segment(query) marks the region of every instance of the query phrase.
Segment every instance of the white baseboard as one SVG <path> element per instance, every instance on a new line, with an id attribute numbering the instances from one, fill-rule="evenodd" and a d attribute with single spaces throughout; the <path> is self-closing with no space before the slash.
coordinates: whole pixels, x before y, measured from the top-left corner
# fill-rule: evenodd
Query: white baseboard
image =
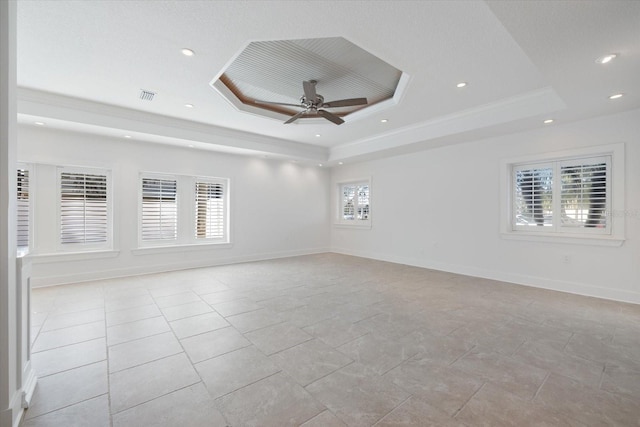
<path id="1" fill-rule="evenodd" d="M 260 253 L 241 256 L 220 257 L 204 260 L 169 263 L 154 265 L 135 266 L 116 269 L 73 273 L 62 275 L 37 277 L 32 275 L 31 282 L 33 288 L 43 287 L 83 282 L 149 274 L 173 271 L 216 266 L 283 258 L 329 252 L 329 248 L 311 248 L 309 249 Z"/>
<path id="2" fill-rule="evenodd" d="M 495 280 L 556 291 L 629 303 L 640 304 L 640 293 L 618 289 L 604 288 L 580 283 L 535 276 L 496 271 L 473 267 L 439 262 L 431 260 L 413 259 L 365 251 L 354 251 L 341 248 L 332 248 L 331 252 L 348 255 L 361 257 L 442 271 L 488 279 Z"/>

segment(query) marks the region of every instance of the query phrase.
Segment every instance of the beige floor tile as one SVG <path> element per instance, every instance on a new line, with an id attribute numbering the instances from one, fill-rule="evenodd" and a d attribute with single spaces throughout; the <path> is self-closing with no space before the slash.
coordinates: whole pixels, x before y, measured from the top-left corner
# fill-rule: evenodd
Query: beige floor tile
<path id="1" fill-rule="evenodd" d="M 132 367 L 180 353 L 184 350 L 172 332 L 168 332 L 127 342 L 109 347 L 108 351 L 109 357 L 109 372 L 113 373 Z"/>
<path id="2" fill-rule="evenodd" d="M 38 377 L 43 377 L 60 372 L 101 361 L 106 360 L 107 356 L 106 349 L 106 342 L 104 338 L 97 339 L 69 345 L 39 352 L 32 354 L 32 363 Z"/>
<path id="3" fill-rule="evenodd" d="M 154 303 L 149 305 L 147 305 L 108 312 L 106 314 L 106 320 L 107 326 L 113 326 L 125 323 L 141 320 L 148 318 L 161 316 L 162 314 L 158 307 Z"/>
<path id="4" fill-rule="evenodd" d="M 200 378 L 184 353 L 175 355 L 117 372 L 109 375 L 111 412 L 114 414 L 177 390 L 200 382 Z"/>
<path id="5" fill-rule="evenodd" d="M 603 390 L 622 394 L 637 401 L 640 401 L 640 370 L 630 369 L 623 366 L 619 366 L 607 364 L 604 370 L 602 379 L 601 388 Z"/>
<path id="6" fill-rule="evenodd" d="M 172 307 L 184 304 L 196 302 L 201 301 L 200 297 L 196 294 L 190 291 L 182 293 L 160 297 L 155 298 L 155 301 L 159 308 L 163 309 L 164 308 Z"/>
<path id="7" fill-rule="evenodd" d="M 105 301 L 105 308 L 107 312 L 123 310 L 128 308 L 144 306 L 152 304 L 156 304 L 152 297 L 148 294 L 141 294 L 143 295 L 129 296 L 125 296 Z"/>
<path id="8" fill-rule="evenodd" d="M 249 341 L 232 327 L 225 327 L 201 334 L 185 338 L 180 341 L 193 364 L 251 345 Z"/>
<path id="9" fill-rule="evenodd" d="M 161 310 L 165 317 L 168 321 L 172 321 L 207 313 L 214 311 L 209 305 L 202 301 L 193 302 L 169 307 L 161 309 Z"/>
<path id="10" fill-rule="evenodd" d="M 615 426 L 633 426 L 640 425 L 640 408 L 636 399 L 630 399 L 626 397 L 604 391 L 597 391 L 574 380 L 552 373 L 541 388 L 534 401 L 543 405 L 552 410 L 590 426 L 600 425 Z"/>
<path id="11" fill-rule="evenodd" d="M 416 358 L 425 359 L 444 365 L 448 365 L 452 363 L 472 349 L 473 345 L 465 341 L 454 338 L 450 336 L 435 335 L 429 331 L 419 330 L 411 333 L 406 336 L 398 339 L 404 346 L 411 349 L 417 353 Z"/>
<path id="12" fill-rule="evenodd" d="M 313 339 L 313 336 L 305 332 L 301 329 L 287 322 L 284 322 L 254 331 L 246 333 L 245 337 L 255 345 L 260 350 L 265 354 L 268 355 L 290 348 L 303 342 Z"/>
<path id="13" fill-rule="evenodd" d="M 182 319 L 170 322 L 170 325 L 177 337 L 181 339 L 226 327 L 230 324 L 221 316 L 217 313 L 211 312 Z"/>
<path id="14" fill-rule="evenodd" d="M 305 387 L 307 391 L 322 403 L 345 423 L 350 426 L 371 426 L 389 412 L 406 400 L 410 395 L 397 387 L 389 381 L 377 376 L 369 376 L 370 372 L 367 368 L 357 363 L 353 363 Z"/>
<path id="15" fill-rule="evenodd" d="M 299 427 L 346 427 L 348 426 L 344 423 L 329 410 L 326 410 L 321 413 L 303 424 Z"/>
<path id="16" fill-rule="evenodd" d="M 324 411 L 325 407 L 318 402 L 301 387 L 290 380 L 284 374 L 275 374 L 224 396 L 219 399 L 218 406 L 231 425 L 244 426 L 297 426 Z"/>
<path id="17" fill-rule="evenodd" d="M 283 322 L 286 320 L 281 314 L 265 308 L 228 317 L 225 319 L 241 333 L 245 333 Z"/>
<path id="18" fill-rule="evenodd" d="M 528 426 L 570 426 L 581 427 L 583 424 L 564 415 L 560 412 L 551 409 L 540 404 L 522 399 L 491 384 L 487 383 L 475 394 L 456 416 L 457 420 L 464 422 L 470 426 L 484 426 L 488 427 L 501 426 L 511 426 L 515 427 Z"/>
<path id="19" fill-rule="evenodd" d="M 214 398 L 220 397 L 273 374 L 281 370 L 263 354 L 254 347 L 250 346 L 195 364 L 195 367 L 206 386 L 210 395 Z"/>
<path id="20" fill-rule="evenodd" d="M 314 339 L 303 343 L 296 346 L 272 355 L 270 359 L 303 387 L 353 362 L 353 360 L 349 357 L 318 340 Z"/>
<path id="21" fill-rule="evenodd" d="M 161 316 L 136 321 L 113 326 L 107 328 L 107 342 L 109 346 L 116 345 L 121 343 L 138 339 L 166 332 L 171 330 L 168 324 L 164 318 Z"/>
<path id="22" fill-rule="evenodd" d="M 497 353 L 481 352 L 472 351 L 456 361 L 452 366 L 480 377 L 485 380 L 491 382 L 524 399 L 532 399 L 548 374 L 546 370 L 508 358 Z"/>
<path id="23" fill-rule="evenodd" d="M 447 413 L 436 408 L 421 400 L 411 397 L 400 405 L 375 424 L 376 427 L 394 427 L 409 426 L 432 427 L 466 427 L 463 423 L 452 418 Z"/>
<path id="24" fill-rule="evenodd" d="M 98 309 L 94 309 L 71 313 L 50 315 L 44 323 L 42 328 L 42 332 L 50 331 L 99 321 L 104 321 L 104 311 L 103 307 Z"/>
<path id="25" fill-rule="evenodd" d="M 107 393 L 101 396 L 86 400 L 46 414 L 38 417 L 29 419 L 22 423 L 20 427 L 84 427 L 88 426 L 95 427 L 110 427 L 109 399 Z"/>
<path id="26" fill-rule="evenodd" d="M 100 321 L 74 326 L 67 328 L 54 330 L 47 332 L 43 332 L 39 334 L 32 348 L 32 352 L 37 352 L 67 345 L 74 344 L 98 338 L 105 337 L 105 326 L 104 321 Z"/>
<path id="27" fill-rule="evenodd" d="M 33 396 L 30 408 L 25 412 L 25 419 L 29 419 L 102 395 L 108 392 L 107 367 L 107 361 L 92 364 L 73 369 L 39 379 Z"/>
<path id="28" fill-rule="evenodd" d="M 213 401 L 208 394 L 202 382 L 162 396 L 119 413 L 113 416 L 113 427 L 140 427 L 144 426 L 165 427 L 173 427 L 177 426 L 186 427 L 229 427 L 221 413 L 217 410 Z"/>
<path id="29" fill-rule="evenodd" d="M 213 308 L 224 317 L 226 317 L 248 312 L 257 310 L 263 307 L 248 298 L 242 298 L 240 299 L 235 299 L 230 301 L 213 304 Z"/>
<path id="30" fill-rule="evenodd" d="M 477 376 L 463 372 L 455 368 L 435 363 L 431 360 L 414 358 L 403 363 L 385 374 L 383 377 L 408 393 L 444 411 L 450 415 L 454 415 L 483 384 L 483 380 Z"/>
<path id="31" fill-rule="evenodd" d="M 412 344 L 414 343 L 406 344 L 399 340 L 392 340 L 388 338 L 370 334 L 368 334 L 347 343 L 337 348 L 337 350 L 366 367 L 381 375 L 397 366 L 406 360 L 414 356 L 418 353 L 418 348 Z"/>
<path id="32" fill-rule="evenodd" d="M 306 327 L 302 330 L 318 338 L 330 346 L 335 348 L 354 340 L 370 332 L 363 327 L 348 321 L 340 317 L 334 317 Z"/>

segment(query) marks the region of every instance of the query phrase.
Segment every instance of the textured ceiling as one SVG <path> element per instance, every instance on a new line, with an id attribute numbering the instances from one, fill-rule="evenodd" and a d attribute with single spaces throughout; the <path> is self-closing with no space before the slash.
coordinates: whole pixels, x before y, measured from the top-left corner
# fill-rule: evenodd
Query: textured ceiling
<path id="1" fill-rule="evenodd" d="M 640 2 L 636 1 L 265 1 L 78 1 L 18 0 L 18 48 L 19 120 L 25 124 L 37 119 L 49 125 L 116 136 L 126 133 L 137 139 L 167 143 L 196 145 L 201 148 L 253 151 L 316 161 L 354 159 L 373 153 L 397 152 L 418 145 L 462 142 L 509 132 L 540 128 L 544 118 L 552 117 L 559 123 L 640 108 Z M 282 125 L 283 114 L 246 114 L 208 84 L 221 75 L 250 43 L 277 40 L 300 40 L 343 38 L 403 72 L 392 102 L 384 101 L 349 115 L 349 121 L 340 127 L 321 119 Z M 272 88 L 273 95 L 288 100 L 300 97 L 302 74 L 285 79 L 289 89 Z M 348 91 L 349 83 L 336 92 L 320 83 L 317 90 L 327 98 L 363 96 Z M 597 57 L 612 52 L 620 56 L 605 66 L 594 63 Z M 158 93 L 152 102 L 139 100 L 140 88 Z M 614 103 L 606 98 L 615 91 L 626 95 Z M 196 51 L 192 58 L 181 55 L 182 47 Z M 366 60 L 352 61 L 366 70 Z M 469 82 L 465 89 L 455 87 L 461 81 Z"/>
<path id="2" fill-rule="evenodd" d="M 400 79 L 402 72 L 342 37 L 328 38 L 251 42 L 230 64 L 219 78 L 243 103 L 253 105 L 255 100 L 299 104 L 303 91 L 302 81 L 317 80 L 317 92 L 324 97 L 325 102 L 349 98 L 366 98 L 369 106 L 393 97 Z M 362 109 L 362 106 L 330 109 L 335 113 L 347 113 Z M 299 108 L 266 106 L 262 108 L 279 109 L 292 114 L 298 112 Z"/>

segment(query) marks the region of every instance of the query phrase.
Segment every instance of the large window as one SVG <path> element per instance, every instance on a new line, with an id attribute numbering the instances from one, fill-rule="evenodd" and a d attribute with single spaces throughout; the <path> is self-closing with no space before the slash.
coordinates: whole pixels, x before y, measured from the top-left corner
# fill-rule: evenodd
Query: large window
<path id="1" fill-rule="evenodd" d="M 60 203 L 59 208 L 60 242 L 64 247 L 99 246 L 105 246 L 109 244 L 110 238 L 109 173 L 102 170 L 83 170 L 60 168 L 59 173 Z"/>
<path id="2" fill-rule="evenodd" d="M 573 159 L 550 162 L 546 164 L 527 164 L 514 166 L 512 178 L 514 183 L 513 229 L 517 230 L 607 234 L 609 230 L 607 215 L 610 205 L 608 186 L 610 171 L 610 156 Z"/>
<path id="3" fill-rule="evenodd" d="M 30 171 L 26 168 L 28 167 L 20 165 L 17 171 L 17 203 L 16 207 L 17 228 L 17 246 L 19 250 L 28 250 L 30 246 L 30 233 L 31 216 L 30 201 Z"/>
<path id="4" fill-rule="evenodd" d="M 366 226 L 370 225 L 371 218 L 370 181 L 359 181 L 357 182 L 338 183 L 338 204 L 339 208 L 338 217 L 338 223 L 343 225 Z"/>
<path id="5" fill-rule="evenodd" d="M 208 181 L 197 179 L 195 185 L 195 235 L 196 239 L 205 239 L 226 240 L 226 198 L 225 183 L 218 181 Z"/>
<path id="6" fill-rule="evenodd" d="M 609 147 L 596 147 L 568 152 L 557 153 L 557 156 L 548 155 L 535 159 L 505 163 L 509 182 L 507 227 L 502 229 L 505 234 L 529 236 L 556 236 L 568 238 L 585 238 L 599 240 L 622 241 L 624 237 L 624 145 L 616 144 Z"/>
<path id="7" fill-rule="evenodd" d="M 167 179 L 151 177 L 142 177 L 142 201 L 141 224 L 141 241 L 168 240 L 176 240 L 177 236 L 177 224 L 178 220 L 177 209 L 177 181 L 174 179 Z"/>
<path id="8" fill-rule="evenodd" d="M 141 181 L 140 246 L 148 248 L 167 246 L 203 244 L 229 243 L 228 210 L 228 197 L 229 180 L 221 178 L 184 176 L 185 175 L 166 175 L 142 173 Z"/>

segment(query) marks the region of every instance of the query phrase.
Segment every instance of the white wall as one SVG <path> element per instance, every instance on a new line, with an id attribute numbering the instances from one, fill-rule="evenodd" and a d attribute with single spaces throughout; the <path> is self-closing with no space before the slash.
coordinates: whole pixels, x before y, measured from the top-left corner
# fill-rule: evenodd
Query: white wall
<path id="1" fill-rule="evenodd" d="M 56 229 L 55 217 L 57 197 L 55 167 L 38 166 L 35 172 L 35 212 L 33 284 L 38 286 L 126 275 L 327 251 L 330 245 L 328 233 L 329 171 L 315 166 L 305 166 L 288 162 L 228 154 L 63 131 L 31 126 L 19 126 L 18 131 L 18 158 L 19 162 L 108 168 L 112 170 L 115 210 L 114 214 L 115 248 L 119 253 L 113 257 L 74 260 L 72 256 L 42 256 L 55 249 Z M 156 251 L 150 254 L 135 254 L 131 251 L 138 247 L 138 220 L 139 175 L 140 171 L 200 176 L 227 177 L 231 179 L 231 247 L 187 248 Z"/>
<path id="2" fill-rule="evenodd" d="M 369 231 L 332 227 L 332 247 L 333 251 L 565 291 L 640 303 L 640 109 L 631 112 L 562 125 L 556 124 L 537 130 L 334 168 L 332 172 L 332 194 L 336 182 L 370 176 L 372 180 L 372 227 Z M 505 240 L 500 235 L 500 160 L 588 146 L 613 144 L 625 142 L 626 173 L 625 180 L 626 240 L 621 247 L 611 247 Z M 336 196 L 332 196 L 332 215 L 337 215 Z M 570 255 L 570 264 L 563 263 L 564 255 Z"/>

